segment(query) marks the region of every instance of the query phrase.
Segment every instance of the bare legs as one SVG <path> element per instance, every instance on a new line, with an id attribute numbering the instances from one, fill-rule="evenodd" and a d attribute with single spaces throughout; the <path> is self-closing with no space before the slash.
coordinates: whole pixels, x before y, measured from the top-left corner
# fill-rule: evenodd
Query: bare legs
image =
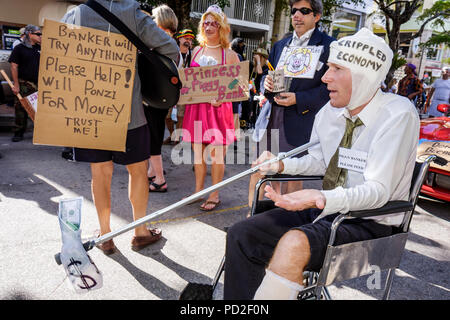
<path id="1" fill-rule="evenodd" d="M 150 177 L 155 176 L 155 177 L 153 181 L 154 183 L 160 185 L 167 181 L 165 181 L 164 172 L 163 168 L 162 155 L 154 155 L 150 157 L 150 168 L 148 171 L 148 176 Z M 162 189 L 167 188 L 167 184 L 166 186 L 161 187 Z M 152 186 L 149 187 L 153 190 L 156 189 Z"/>
<path id="2" fill-rule="evenodd" d="M 290 230 L 282 236 L 277 245 L 271 260 L 269 264 L 268 269 L 282 277 L 302 285 L 303 279 L 303 272 L 310 259 L 310 247 L 308 239 L 305 233 L 299 230 Z"/>
<path id="3" fill-rule="evenodd" d="M 206 151 L 208 150 L 211 157 L 211 179 L 213 185 L 223 181 L 225 167 L 224 160 L 227 146 L 214 146 L 197 143 L 193 143 L 192 146 L 194 153 L 195 188 L 195 192 L 198 192 L 204 189 L 204 185 L 207 171 L 206 159 L 207 155 Z M 212 201 L 216 203 L 219 201 L 219 191 L 214 191 L 208 197 L 207 201 Z M 212 203 L 206 204 L 206 202 L 201 205 L 201 207 L 207 210 L 213 209 L 216 206 Z"/>
<path id="4" fill-rule="evenodd" d="M 91 167 L 92 181 L 91 186 L 94 203 L 96 207 L 100 226 L 100 234 L 102 235 L 111 231 L 110 226 L 111 202 L 111 181 L 114 168 L 112 160 L 107 162 L 91 163 Z M 145 216 L 148 202 L 147 160 L 144 161 L 132 164 L 126 166 L 129 174 L 129 185 L 128 194 L 132 207 L 134 221 Z M 150 234 L 144 225 L 135 228 L 135 236 L 146 236 Z"/>

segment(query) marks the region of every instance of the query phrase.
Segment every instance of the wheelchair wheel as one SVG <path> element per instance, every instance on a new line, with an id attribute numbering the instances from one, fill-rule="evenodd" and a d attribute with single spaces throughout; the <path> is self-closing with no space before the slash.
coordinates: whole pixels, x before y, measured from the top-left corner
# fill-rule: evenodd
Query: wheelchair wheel
<path id="1" fill-rule="evenodd" d="M 213 296 L 213 286 L 211 285 L 202 284 L 194 283 L 189 283 L 183 290 L 180 295 L 179 301 L 180 300 L 212 300 Z"/>

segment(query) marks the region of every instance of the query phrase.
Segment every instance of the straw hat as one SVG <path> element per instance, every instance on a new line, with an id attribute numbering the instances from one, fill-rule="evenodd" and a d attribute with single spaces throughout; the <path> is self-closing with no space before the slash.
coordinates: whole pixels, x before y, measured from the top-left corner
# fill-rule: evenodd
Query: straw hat
<path id="1" fill-rule="evenodd" d="M 262 56 L 267 59 L 269 55 L 267 49 L 263 48 L 258 48 L 252 52 L 254 53 L 252 54 L 258 54 Z"/>

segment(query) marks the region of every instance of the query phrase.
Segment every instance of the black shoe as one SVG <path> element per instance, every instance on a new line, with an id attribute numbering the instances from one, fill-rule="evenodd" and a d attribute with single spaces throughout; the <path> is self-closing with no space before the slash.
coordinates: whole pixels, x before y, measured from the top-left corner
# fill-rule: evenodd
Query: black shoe
<path id="1" fill-rule="evenodd" d="M 18 142 L 22 140 L 23 140 L 23 134 L 16 134 L 12 137 L 11 141 L 14 142 Z"/>
<path id="2" fill-rule="evenodd" d="M 65 159 L 69 161 L 74 161 L 73 154 L 73 152 L 71 151 L 63 151 L 61 154 L 61 156 Z"/>

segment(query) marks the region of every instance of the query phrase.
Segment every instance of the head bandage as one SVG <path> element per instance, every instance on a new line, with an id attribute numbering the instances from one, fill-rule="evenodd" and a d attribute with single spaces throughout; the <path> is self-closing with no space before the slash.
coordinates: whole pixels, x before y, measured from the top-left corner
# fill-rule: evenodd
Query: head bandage
<path id="1" fill-rule="evenodd" d="M 352 110 L 368 102 L 376 92 L 385 78 L 391 66 L 393 55 L 392 51 L 383 39 L 375 35 L 366 28 L 363 28 L 355 34 L 351 36 L 344 37 L 331 43 L 328 62 L 350 69 L 352 77 L 352 94 L 347 109 Z"/>

